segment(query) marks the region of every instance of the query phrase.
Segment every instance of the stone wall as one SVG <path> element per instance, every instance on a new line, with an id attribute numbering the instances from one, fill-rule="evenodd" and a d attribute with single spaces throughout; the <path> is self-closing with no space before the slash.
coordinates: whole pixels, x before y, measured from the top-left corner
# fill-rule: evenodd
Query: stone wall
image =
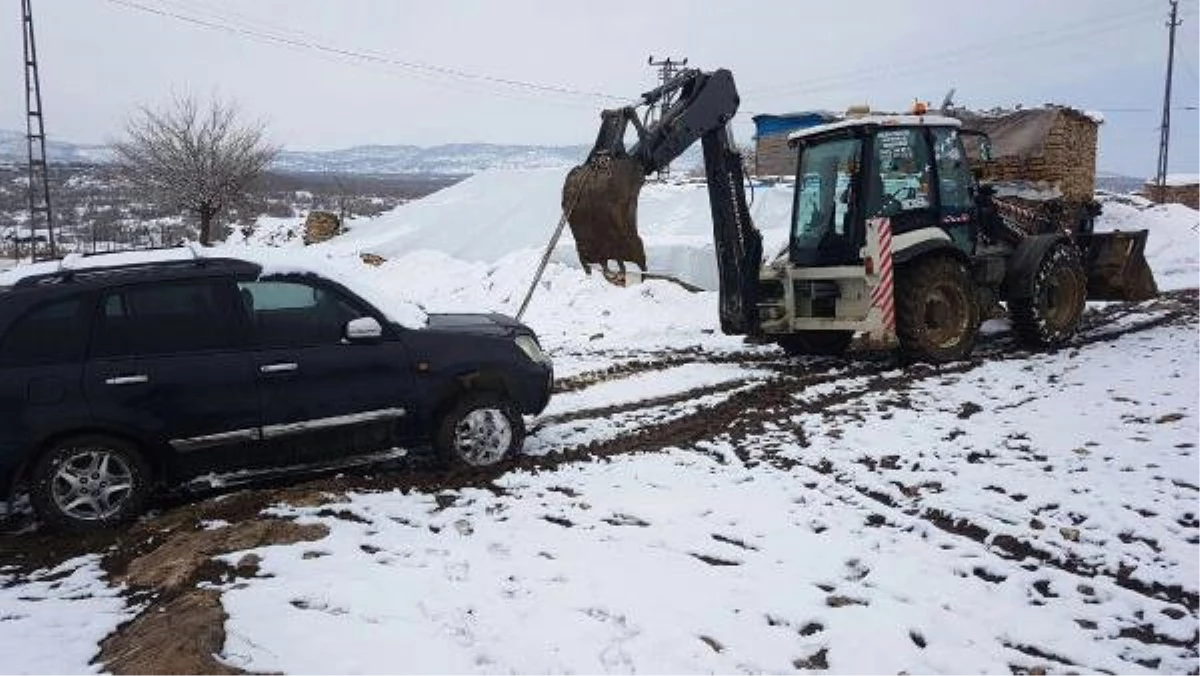
<path id="1" fill-rule="evenodd" d="M 991 182 L 1019 181 L 1042 184 L 1058 189 L 1069 204 L 1092 201 L 1095 189 L 1095 170 L 1099 122 L 1076 110 L 1064 107 L 1046 107 L 1039 109 L 963 117 L 964 127 L 979 129 L 989 134 L 993 142 L 994 158 L 982 166 L 983 177 Z"/>
<path id="2" fill-rule="evenodd" d="M 1168 185 L 1161 187 L 1148 182 L 1143 188 L 1143 192 L 1148 198 L 1157 203 L 1173 203 L 1186 205 L 1194 209 L 1200 209 L 1200 184 L 1195 183 L 1182 185 Z"/>
<path id="3" fill-rule="evenodd" d="M 756 141 L 754 174 L 758 176 L 777 176 L 794 177 L 796 172 L 798 153 L 797 149 L 788 147 L 787 133 L 759 136 Z"/>

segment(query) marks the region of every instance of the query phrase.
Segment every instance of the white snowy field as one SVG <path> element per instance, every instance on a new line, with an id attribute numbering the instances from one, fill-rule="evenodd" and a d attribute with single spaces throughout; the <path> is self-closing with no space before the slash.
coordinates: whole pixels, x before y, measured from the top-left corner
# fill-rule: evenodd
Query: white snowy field
<path id="1" fill-rule="evenodd" d="M 1193 326 L 1133 337 L 1077 354 L 984 365 L 966 372 L 922 379 L 901 390 L 912 402 L 898 405 L 896 390 L 869 392 L 840 404 L 791 415 L 762 431 L 733 441 L 719 437 L 657 452 L 561 466 L 553 472 L 508 472 L 487 489 L 353 494 L 323 509 L 280 506 L 273 515 L 327 525 L 331 535 L 318 542 L 262 549 L 259 577 L 227 586 L 222 599 L 229 616 L 224 660 L 253 671 L 497 673 L 503 672 L 674 673 L 788 672 L 816 668 L 841 673 L 1004 673 L 1015 667 L 1050 671 L 1183 672 L 1196 669 L 1196 336 Z M 1155 583 L 1181 586 L 1192 600 L 1169 602 L 1144 591 Z M 988 533 L 977 539 L 941 528 L 939 519 L 968 521 Z M 1038 553 L 1014 554 L 997 540 L 1005 535 Z M 1066 425 L 1084 404 L 1094 425 Z M 1163 375 L 1158 387 L 1146 389 L 1142 373 L 1149 368 Z M 1181 646 L 1145 644 L 1143 633 Z M 959 413 L 970 403 L 981 409 L 965 421 Z"/>
<path id="2" fill-rule="evenodd" d="M 1097 304 L 1075 343 L 1054 353 L 1015 352 L 1003 328 L 982 340 L 977 361 L 935 368 L 898 366 L 890 360 L 789 360 L 773 349 L 719 334 L 714 292 L 691 293 L 664 280 L 620 288 L 581 273 L 566 256 L 550 266 L 525 317 L 554 357 L 561 390 L 531 427 L 524 457 L 486 477 L 465 480 L 391 473 L 225 495 L 155 514 L 86 554 L 42 566 L 0 562 L 0 673 L 82 673 L 117 669 L 114 654 L 186 653 L 195 634 L 218 637 L 201 655 L 217 667 L 290 673 L 709 672 L 1171 673 L 1200 671 L 1200 458 L 1197 454 L 1200 362 L 1195 292 L 1135 305 Z M 348 276 L 408 310 L 515 312 L 557 217 L 561 172 L 509 172 L 478 177 L 372 221 L 354 223 L 347 236 L 302 251 L 230 244 L 225 251 L 256 256 L 276 266 L 301 261 Z M 1105 202 L 1104 229 L 1151 229 L 1147 255 L 1163 290 L 1198 287 L 1197 211 L 1122 198 Z M 707 245 L 708 205 L 702 187 L 649 185 L 643 193 L 642 225 L 655 270 L 654 237 L 678 262 Z M 171 588 L 140 585 L 128 569 L 193 537 L 226 534 L 231 545 L 199 549 L 211 568 L 185 575 Z M 215 596 L 219 612 L 199 631 L 196 616 L 168 615 L 168 630 L 149 641 L 138 625 L 192 591 Z M 786 230 L 786 189 L 759 190 L 755 217 L 767 232 Z M 318 535 L 288 543 L 243 538 L 246 527 L 281 523 L 319 525 Z M 27 533 L 0 536 L 45 552 L 79 547 Z M 265 505 L 232 517 L 221 510 L 251 494 Z M 386 256 L 379 268 L 358 263 L 362 252 Z M 294 223 L 257 231 L 255 245 Z M 691 262 L 668 271 L 685 278 Z"/>

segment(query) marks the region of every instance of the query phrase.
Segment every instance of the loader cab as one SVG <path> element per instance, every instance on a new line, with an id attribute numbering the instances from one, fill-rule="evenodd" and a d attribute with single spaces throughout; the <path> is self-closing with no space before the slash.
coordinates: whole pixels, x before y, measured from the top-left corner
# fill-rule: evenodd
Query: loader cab
<path id="1" fill-rule="evenodd" d="M 946 232 L 955 247 L 970 255 L 974 250 L 978 220 L 974 199 L 978 187 L 968 164 L 958 120 L 935 116 L 873 116 L 842 121 L 794 132 L 789 141 L 799 150 L 788 256 L 793 265 L 815 267 L 850 265 L 861 263 L 868 219 L 887 218 L 896 237 L 930 227 Z"/>

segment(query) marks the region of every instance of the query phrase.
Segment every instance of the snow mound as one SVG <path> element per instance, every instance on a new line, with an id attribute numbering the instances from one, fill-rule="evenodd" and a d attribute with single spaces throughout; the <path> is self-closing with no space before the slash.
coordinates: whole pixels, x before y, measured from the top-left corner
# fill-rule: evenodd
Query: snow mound
<path id="1" fill-rule="evenodd" d="M 1161 291 L 1185 288 L 1196 288 L 1200 283 L 1200 212 L 1180 204 L 1156 204 L 1140 199 L 1131 200 L 1117 197 L 1100 197 L 1103 210 L 1096 223 L 1096 231 L 1120 231 L 1149 230 L 1145 254 Z"/>
<path id="2" fill-rule="evenodd" d="M 426 248 L 463 261 L 493 263 L 519 251 L 544 251 L 561 217 L 561 190 L 567 171 L 563 169 L 486 171 L 431 195 L 403 205 L 374 219 L 348 222 L 349 232 L 320 246 L 342 253 L 371 253 L 392 259 Z M 717 275 L 708 192 L 703 183 L 649 183 L 644 187 L 639 201 L 638 228 L 645 243 L 649 272 L 670 276 L 711 291 L 717 289 Z M 768 252 L 773 252 L 786 242 L 792 194 L 788 186 L 761 187 L 752 193 L 751 216 L 764 234 Z M 554 262 L 579 266 L 569 226 L 564 231 L 550 259 Z M 260 229 L 270 230 L 272 223 L 260 220 Z"/>

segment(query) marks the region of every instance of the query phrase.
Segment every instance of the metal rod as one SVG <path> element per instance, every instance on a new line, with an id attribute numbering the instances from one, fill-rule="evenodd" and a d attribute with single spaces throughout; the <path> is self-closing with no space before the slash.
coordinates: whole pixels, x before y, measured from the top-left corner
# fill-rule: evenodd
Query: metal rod
<path id="1" fill-rule="evenodd" d="M 548 263 L 550 257 L 561 235 L 563 229 L 582 194 L 584 186 L 597 170 L 589 163 L 584 165 L 585 174 L 577 187 L 561 217 L 540 261 L 537 270 L 517 313 L 516 318 L 520 320 L 527 308 L 538 283 Z"/>

